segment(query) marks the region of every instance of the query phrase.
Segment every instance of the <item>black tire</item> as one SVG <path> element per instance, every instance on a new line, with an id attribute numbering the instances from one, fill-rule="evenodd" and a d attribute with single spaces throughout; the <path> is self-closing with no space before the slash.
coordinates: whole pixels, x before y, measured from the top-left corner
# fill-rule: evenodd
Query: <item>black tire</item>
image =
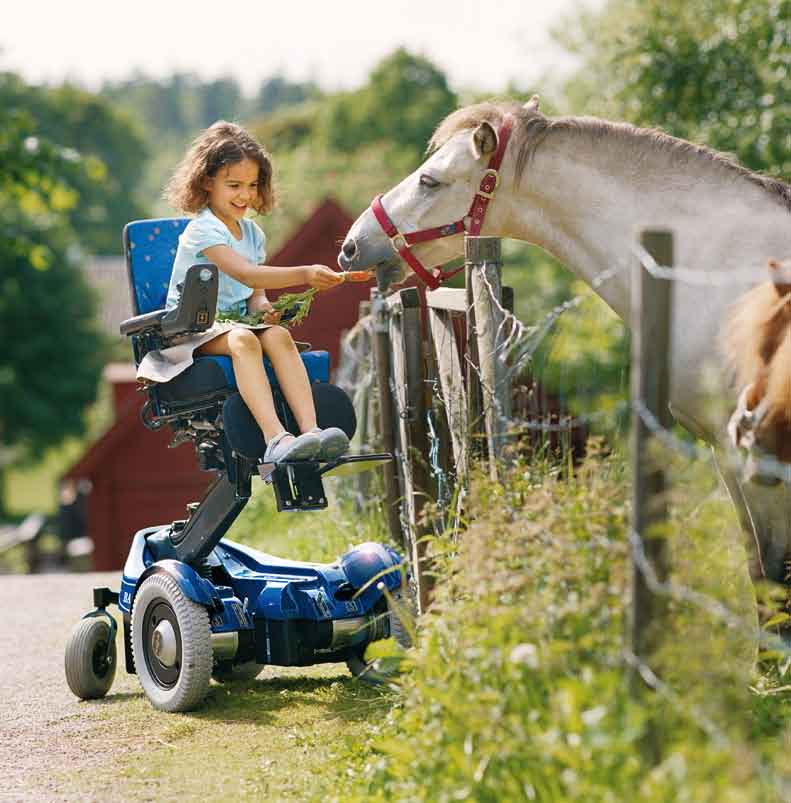
<path id="1" fill-rule="evenodd" d="M 181 712 L 191 710 L 201 703 L 208 689 L 212 670 L 213 660 L 208 612 L 204 607 L 187 598 L 173 578 L 165 574 L 154 574 L 144 580 L 136 594 L 132 610 L 132 647 L 136 670 L 144 691 L 155 708 L 169 712 Z"/>
<path id="2" fill-rule="evenodd" d="M 264 666 L 253 661 L 249 661 L 241 664 L 231 664 L 227 662 L 223 662 L 215 666 L 212 672 L 212 678 L 219 683 L 253 681 L 260 673 Z"/>
<path id="3" fill-rule="evenodd" d="M 416 606 L 413 594 L 410 589 L 400 589 L 387 597 L 387 606 L 390 622 L 390 635 L 401 648 L 406 649 L 412 647 L 412 640 L 411 633 L 414 628 Z M 387 683 L 390 672 L 380 669 L 381 661 L 366 662 L 364 656 L 365 648 L 351 652 L 346 660 L 347 667 L 355 678 L 368 683 L 377 684 Z"/>
<path id="4" fill-rule="evenodd" d="M 103 698 L 111 688 L 115 675 L 117 663 L 117 649 L 114 640 L 110 647 L 108 654 L 107 648 L 111 630 L 109 623 L 102 618 L 90 617 L 81 620 L 73 629 L 66 645 L 64 664 L 67 683 L 72 692 L 82 700 Z"/>
<path id="5" fill-rule="evenodd" d="M 412 638 L 411 633 L 415 628 L 416 606 L 414 596 L 410 589 L 401 589 L 391 594 L 392 600 L 388 605 L 390 620 L 390 635 L 402 648 L 409 649 L 412 645 Z"/>

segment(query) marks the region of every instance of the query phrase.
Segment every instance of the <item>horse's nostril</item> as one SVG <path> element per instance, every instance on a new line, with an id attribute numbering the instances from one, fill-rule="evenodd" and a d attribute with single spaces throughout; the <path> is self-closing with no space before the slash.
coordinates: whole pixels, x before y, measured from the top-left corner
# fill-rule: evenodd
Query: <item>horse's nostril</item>
<path id="1" fill-rule="evenodd" d="M 356 243 L 353 239 L 349 239 L 344 243 L 342 247 L 342 251 L 344 255 L 347 259 L 352 259 L 355 255 L 357 251 L 357 247 Z"/>

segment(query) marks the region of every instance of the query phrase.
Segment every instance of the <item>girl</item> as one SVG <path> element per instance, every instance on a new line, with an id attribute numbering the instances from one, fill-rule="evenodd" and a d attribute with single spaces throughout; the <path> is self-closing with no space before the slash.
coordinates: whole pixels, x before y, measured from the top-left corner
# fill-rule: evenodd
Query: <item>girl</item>
<path id="1" fill-rule="evenodd" d="M 314 403 L 307 374 L 289 330 L 277 324 L 278 318 L 266 296 L 266 290 L 304 284 L 323 290 L 342 282 L 342 277 L 325 266 L 274 267 L 264 265 L 266 236 L 255 222 L 245 217 L 249 208 L 263 214 L 273 207 L 272 168 L 268 154 L 242 127 L 220 120 L 198 136 L 165 189 L 165 197 L 176 209 L 195 214 L 180 237 L 166 302 L 168 309 L 178 305 L 179 286 L 191 265 L 213 263 L 219 268 L 218 312 L 268 312 L 262 325 L 251 326 L 235 323 L 216 323 L 204 333 L 187 337 L 176 346 L 148 353 L 138 367 L 138 378 L 158 382 L 168 381 L 193 363 L 193 355 L 230 355 L 240 393 L 262 431 L 267 444 L 264 462 L 273 463 L 314 458 L 333 459 L 348 450 L 348 438 L 340 428 L 317 429 Z M 270 385 L 263 364 L 263 355 L 270 359 L 283 393 L 301 431 L 297 436 L 286 431 L 276 414 Z"/>

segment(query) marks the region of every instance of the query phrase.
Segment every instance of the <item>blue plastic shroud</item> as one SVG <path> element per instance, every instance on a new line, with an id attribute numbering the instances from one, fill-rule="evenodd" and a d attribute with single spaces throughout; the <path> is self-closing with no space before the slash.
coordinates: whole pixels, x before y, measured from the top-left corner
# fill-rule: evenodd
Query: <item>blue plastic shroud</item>
<path id="1" fill-rule="evenodd" d="M 288 663 L 282 659 L 283 649 L 277 639 L 303 637 L 309 641 L 313 636 L 305 634 L 323 625 L 332 629 L 333 622 L 356 619 L 380 610 L 385 588 L 392 593 L 400 588 L 404 580 L 401 558 L 393 549 L 378 543 L 366 543 L 350 550 L 332 564 L 309 563 L 282 559 L 224 539 L 215 548 L 209 558 L 213 579 L 222 578 L 221 586 L 197 573 L 190 565 L 174 560 L 153 561 L 145 539 L 169 526 L 145 528 L 135 535 L 124 569 L 118 605 L 127 618 L 131 612 L 137 588 L 151 574 L 164 572 L 174 578 L 185 596 L 209 610 L 212 633 L 254 631 L 258 640 L 259 633 L 266 633 L 265 644 L 257 645 L 259 663 Z M 322 659 L 312 654 L 311 663 Z M 367 634 L 361 630 L 359 637 L 363 641 Z"/>

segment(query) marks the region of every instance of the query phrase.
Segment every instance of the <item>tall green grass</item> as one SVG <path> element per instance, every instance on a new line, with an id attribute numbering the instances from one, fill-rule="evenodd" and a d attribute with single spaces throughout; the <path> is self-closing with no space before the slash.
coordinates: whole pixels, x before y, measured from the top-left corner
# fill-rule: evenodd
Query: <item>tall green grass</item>
<path id="1" fill-rule="evenodd" d="M 365 723 L 337 758 L 343 770 L 337 799 L 385 801 L 728 801 L 750 803 L 788 799 L 787 714 L 790 702 L 781 667 L 772 677 L 755 675 L 754 603 L 735 517 L 712 472 L 667 454 L 662 458 L 675 482 L 670 497 L 671 517 L 666 530 L 673 568 L 671 578 L 679 593 L 669 601 L 662 623 L 663 647 L 650 661 L 654 691 L 639 681 L 631 691 L 623 644 L 630 574 L 627 534 L 630 480 L 622 455 L 594 453 L 574 472 L 537 465 L 519 465 L 502 486 L 478 476 L 469 492 L 466 531 L 448 534 L 434 543 L 440 577 L 431 611 L 421 622 L 419 641 L 385 719 Z M 726 606 L 734 616 L 730 622 L 709 613 L 695 593 Z"/>
<path id="2" fill-rule="evenodd" d="M 278 556 L 316 562 L 330 562 L 351 547 L 367 541 L 387 541 L 388 537 L 381 506 L 372 505 L 359 510 L 354 507 L 346 490 L 346 480 L 341 477 L 325 477 L 324 482 L 329 504 L 325 510 L 308 512 L 294 512 L 278 513 L 272 488 L 259 481 L 253 482 L 253 496 L 226 537 Z"/>

